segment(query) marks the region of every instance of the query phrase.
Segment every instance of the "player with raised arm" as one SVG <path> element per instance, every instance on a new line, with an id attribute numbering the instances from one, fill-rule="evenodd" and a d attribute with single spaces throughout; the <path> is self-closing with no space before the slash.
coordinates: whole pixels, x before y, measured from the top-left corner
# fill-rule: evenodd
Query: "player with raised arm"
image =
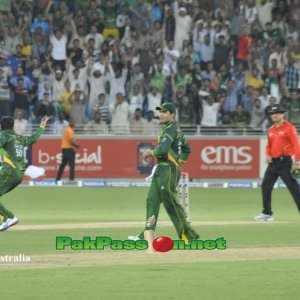
<path id="1" fill-rule="evenodd" d="M 0 153 L 2 160 L 2 167 L 0 171 L 0 197 L 14 189 L 22 182 L 25 170 L 25 161 L 24 156 L 25 152 L 25 148 L 36 142 L 43 133 L 49 119 L 46 115 L 41 121 L 40 125 L 36 132 L 31 136 L 23 136 L 19 135 L 14 132 L 14 119 L 11 117 L 3 117 L 0 122 L 1 126 L 0 143 Z M 3 231 L 18 223 L 18 220 L 13 213 L 8 210 L 0 202 L 0 213 L 3 217 L 3 221 L 0 225 L 0 231 Z"/>

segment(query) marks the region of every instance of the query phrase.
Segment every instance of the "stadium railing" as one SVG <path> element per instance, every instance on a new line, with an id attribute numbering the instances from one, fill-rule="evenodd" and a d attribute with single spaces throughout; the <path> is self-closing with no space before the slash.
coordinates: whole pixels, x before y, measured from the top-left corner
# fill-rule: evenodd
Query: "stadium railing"
<path id="1" fill-rule="evenodd" d="M 181 125 L 183 132 L 188 136 L 194 136 L 209 135 L 214 136 L 219 135 L 224 136 L 228 135 L 253 136 L 265 135 L 267 130 L 248 128 L 250 127 L 238 127 L 234 126 L 223 128 L 225 127 L 205 127 L 198 125 Z M 75 130 L 76 135 L 91 135 L 104 136 L 108 135 L 110 136 L 131 135 L 138 135 L 157 136 L 159 133 L 159 129 L 149 128 L 142 130 L 140 126 L 130 127 L 131 131 L 126 130 L 116 133 L 109 127 L 105 131 L 97 132 L 97 130 L 85 130 L 85 123 L 80 125 L 76 125 Z M 62 133 L 57 130 L 57 127 L 52 124 L 49 124 L 45 132 L 46 135 L 61 135 Z M 32 129 L 31 132 L 33 132 L 37 129 L 38 125 L 32 125 Z M 300 126 L 297 128 L 300 129 Z"/>

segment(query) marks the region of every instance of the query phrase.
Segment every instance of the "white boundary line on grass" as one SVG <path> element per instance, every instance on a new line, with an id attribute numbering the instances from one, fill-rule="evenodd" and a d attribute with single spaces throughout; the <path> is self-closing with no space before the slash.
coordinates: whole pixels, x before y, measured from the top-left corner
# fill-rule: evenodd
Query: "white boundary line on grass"
<path id="1" fill-rule="evenodd" d="M 69 223 L 47 224 L 20 224 L 11 228 L 10 231 L 41 230 L 71 229 L 84 229 L 88 228 L 92 229 L 97 228 L 122 228 L 143 227 L 145 223 L 144 221 L 126 221 L 122 222 L 103 222 L 81 223 Z M 274 221 L 270 222 L 248 221 L 240 221 L 231 220 L 227 221 L 196 221 L 190 222 L 194 225 L 199 226 L 220 226 L 243 225 L 247 225 L 276 224 L 291 224 L 296 223 L 291 221 Z M 174 225 L 169 221 L 159 221 L 157 226 L 164 227 L 170 227 Z"/>

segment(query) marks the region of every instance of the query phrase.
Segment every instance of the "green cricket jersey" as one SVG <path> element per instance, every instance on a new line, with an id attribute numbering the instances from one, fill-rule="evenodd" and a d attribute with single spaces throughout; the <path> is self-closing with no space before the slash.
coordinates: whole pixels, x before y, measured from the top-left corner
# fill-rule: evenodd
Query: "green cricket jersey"
<path id="1" fill-rule="evenodd" d="M 24 171 L 25 169 L 25 153 L 24 148 L 25 148 L 34 143 L 38 140 L 44 131 L 45 128 L 39 127 L 37 131 L 31 136 L 21 136 L 16 134 L 13 129 L 3 130 L 0 135 L 0 154 L 2 158 L 3 164 L 5 163 L 9 165 L 14 168 Z"/>
<path id="2" fill-rule="evenodd" d="M 159 165 L 178 165 L 178 162 L 185 162 L 191 152 L 191 149 L 180 128 L 178 123 L 175 120 L 165 125 L 159 136 L 158 141 L 158 145 L 152 152 L 153 156 L 157 157 Z"/>

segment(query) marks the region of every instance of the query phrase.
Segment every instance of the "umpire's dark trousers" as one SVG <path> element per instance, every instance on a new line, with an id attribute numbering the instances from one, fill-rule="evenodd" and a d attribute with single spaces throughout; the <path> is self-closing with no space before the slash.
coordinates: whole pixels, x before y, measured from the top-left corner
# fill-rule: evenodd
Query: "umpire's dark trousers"
<path id="1" fill-rule="evenodd" d="M 72 148 L 65 148 L 67 149 L 62 149 L 62 161 L 59 167 L 59 169 L 57 175 L 56 180 L 60 180 L 62 176 L 64 169 L 67 163 L 69 163 L 70 170 L 70 174 L 69 178 L 70 180 L 74 180 L 75 176 L 75 155 L 76 153 L 74 149 Z"/>
<path id="2" fill-rule="evenodd" d="M 271 207 L 271 194 L 275 183 L 280 176 L 287 187 L 291 194 L 300 213 L 300 187 L 297 181 L 291 177 L 291 171 L 292 161 L 291 157 L 284 156 L 279 158 L 272 158 L 273 162 L 269 164 L 267 168 L 263 179 L 262 186 L 263 208 L 262 213 L 270 215 L 274 214 L 273 213 Z"/>

